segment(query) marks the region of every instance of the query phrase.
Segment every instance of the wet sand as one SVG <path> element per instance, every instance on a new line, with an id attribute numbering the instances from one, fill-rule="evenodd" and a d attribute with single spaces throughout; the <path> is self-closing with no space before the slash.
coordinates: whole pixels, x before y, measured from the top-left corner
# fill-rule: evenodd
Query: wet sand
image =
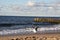
<path id="1" fill-rule="evenodd" d="M 58 33 L 56 34 L 33 34 L 21 35 L 6 35 L 8 36 L 4 35 L 6 36 L 0 36 L 0 40 L 60 40 L 60 34 Z"/>

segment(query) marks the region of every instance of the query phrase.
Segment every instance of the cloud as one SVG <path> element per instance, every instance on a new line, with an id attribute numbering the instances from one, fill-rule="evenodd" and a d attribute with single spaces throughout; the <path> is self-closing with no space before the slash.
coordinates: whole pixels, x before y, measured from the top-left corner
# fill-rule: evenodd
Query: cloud
<path id="1" fill-rule="evenodd" d="M 34 2 L 28 1 L 26 5 L 29 6 L 33 6 L 34 4 Z"/>
<path id="2" fill-rule="evenodd" d="M 17 15 L 17 16 L 20 15 L 20 16 L 31 16 L 32 15 L 32 16 L 41 16 L 41 15 L 44 16 L 45 15 L 45 16 L 49 16 L 49 15 L 60 15 L 60 10 L 56 10 L 54 9 L 54 5 L 52 7 L 51 4 L 47 5 L 44 4 L 44 5 L 41 5 L 42 3 L 31 2 L 31 1 L 29 1 L 27 2 L 27 6 L 24 5 L 24 6 L 19 6 L 19 5 L 11 5 L 11 6 L 5 6 L 2 8 L 3 9 L 2 11 L 3 11 L 2 13 L 4 14 L 2 14 L 0 13 L 2 15 L 7 15 L 8 14 L 8 15 Z M 5 9 L 5 11 L 7 11 L 7 12 L 4 12 L 4 9 Z M 59 8 L 55 7 L 55 8 L 59 9 L 60 7 Z M 4 13 L 3 12 L 4 12 Z M 47 14 L 47 15 L 46 15 Z"/>

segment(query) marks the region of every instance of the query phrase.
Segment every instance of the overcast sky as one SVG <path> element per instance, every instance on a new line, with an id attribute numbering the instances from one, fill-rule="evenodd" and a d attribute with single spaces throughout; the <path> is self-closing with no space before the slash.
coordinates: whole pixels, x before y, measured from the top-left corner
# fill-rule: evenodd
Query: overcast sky
<path id="1" fill-rule="evenodd" d="M 14 16 L 60 16 L 60 4 L 57 5 L 55 4 L 60 2 L 59 0 L 0 0 L 0 15 Z M 48 3 L 48 5 L 45 5 L 45 3 Z M 51 3 L 52 3 L 52 4 L 51 5 Z"/>

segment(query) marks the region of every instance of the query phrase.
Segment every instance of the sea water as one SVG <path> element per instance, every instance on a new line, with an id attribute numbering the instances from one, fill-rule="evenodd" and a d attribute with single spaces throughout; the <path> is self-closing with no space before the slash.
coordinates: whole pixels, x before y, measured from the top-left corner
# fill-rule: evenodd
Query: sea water
<path id="1" fill-rule="evenodd" d="M 60 24 L 56 24 L 44 23 L 37 23 L 33 21 L 35 17 L 20 17 L 16 16 L 18 17 L 14 16 L 16 17 L 10 16 L 0 16 L 0 35 L 4 35 L 17 34 L 30 34 L 34 33 L 33 31 L 34 27 L 37 26 L 38 27 L 37 32 L 34 32 L 37 33 L 52 33 L 57 32 L 55 33 L 60 32 Z M 7 26 L 2 24 L 11 24 L 13 25 L 9 25 Z M 56 17 L 55 19 L 57 19 Z M 59 17 L 58 19 L 60 19 Z M 37 25 L 35 25 L 35 24 L 36 24 Z"/>

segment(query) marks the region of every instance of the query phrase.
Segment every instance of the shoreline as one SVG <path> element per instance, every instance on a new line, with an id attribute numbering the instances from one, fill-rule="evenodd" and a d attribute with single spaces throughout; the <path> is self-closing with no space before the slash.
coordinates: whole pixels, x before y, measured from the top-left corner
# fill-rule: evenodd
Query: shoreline
<path id="1" fill-rule="evenodd" d="M 18 39 L 16 38 L 20 39 L 23 38 L 21 39 L 25 40 L 25 38 L 31 38 L 32 39 L 34 37 L 38 40 L 37 38 L 41 38 L 42 36 L 42 38 L 46 37 L 49 38 L 47 37 L 52 38 L 50 37 L 55 38 L 59 38 L 60 40 L 60 33 L 55 33 L 57 34 L 54 33 L 52 34 L 33 34 L 21 35 L 10 35 L 0 36 L 0 40 L 7 40 Z"/>

